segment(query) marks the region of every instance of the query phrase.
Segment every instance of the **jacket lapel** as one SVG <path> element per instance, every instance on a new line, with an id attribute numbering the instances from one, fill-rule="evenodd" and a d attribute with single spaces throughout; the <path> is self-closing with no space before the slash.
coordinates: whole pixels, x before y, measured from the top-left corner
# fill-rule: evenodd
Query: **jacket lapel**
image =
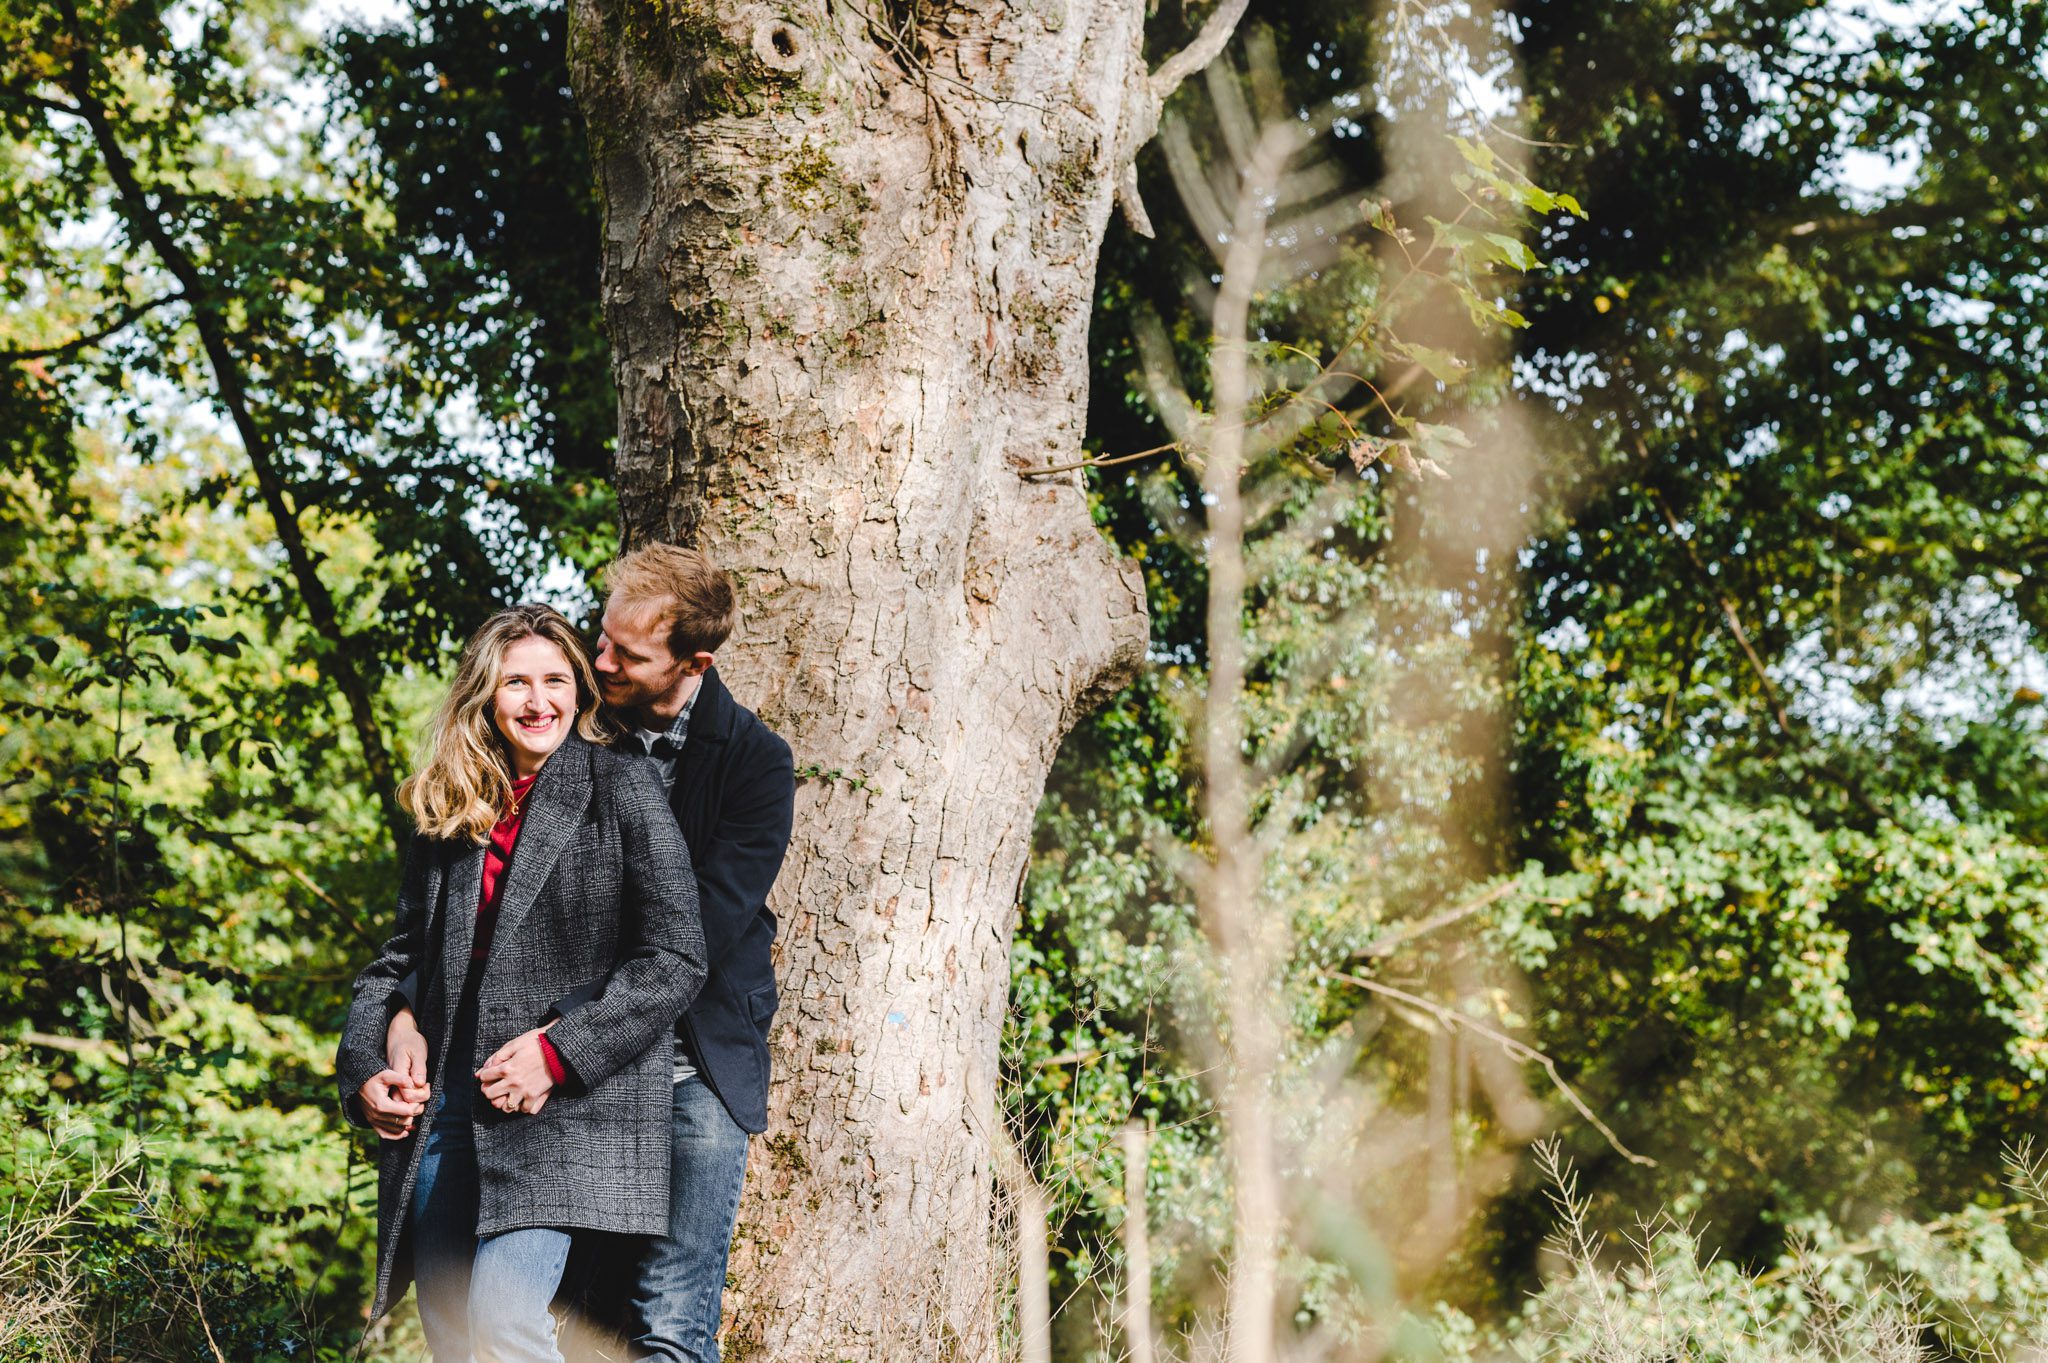
<path id="1" fill-rule="evenodd" d="M 583 821 L 591 793 L 589 744 L 573 731 L 549 759 L 528 794 L 524 816 L 500 894 L 492 951 L 513 940 L 521 921 L 532 907 L 569 841 Z"/>
<path id="2" fill-rule="evenodd" d="M 448 859 L 439 906 L 442 917 L 442 977 L 448 988 L 448 1005 L 452 1013 L 468 969 L 481 893 L 482 875 L 486 845 L 457 848 Z"/>
<path id="3" fill-rule="evenodd" d="M 692 713 L 669 796 L 671 808 L 687 842 L 699 847 L 694 821 L 706 798 L 705 778 L 716 759 L 716 753 L 729 739 L 734 717 L 731 697 L 714 666 L 706 671 Z"/>
<path id="4" fill-rule="evenodd" d="M 732 699 L 715 666 L 705 672 L 692 713 L 681 756 L 686 763 L 693 756 L 702 756 L 705 749 L 712 745 L 721 745 L 729 739 L 734 717 Z"/>

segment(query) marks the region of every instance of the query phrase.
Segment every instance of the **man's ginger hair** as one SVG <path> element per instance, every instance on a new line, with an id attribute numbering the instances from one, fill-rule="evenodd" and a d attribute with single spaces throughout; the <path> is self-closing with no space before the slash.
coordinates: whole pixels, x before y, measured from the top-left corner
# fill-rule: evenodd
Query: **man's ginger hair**
<path id="1" fill-rule="evenodd" d="M 734 624 L 735 593 L 729 576 L 700 551 L 655 541 L 619 557 L 603 574 L 608 607 L 630 614 L 653 612 L 667 629 L 669 650 L 676 659 L 686 659 L 698 653 L 715 653 L 728 637 Z"/>

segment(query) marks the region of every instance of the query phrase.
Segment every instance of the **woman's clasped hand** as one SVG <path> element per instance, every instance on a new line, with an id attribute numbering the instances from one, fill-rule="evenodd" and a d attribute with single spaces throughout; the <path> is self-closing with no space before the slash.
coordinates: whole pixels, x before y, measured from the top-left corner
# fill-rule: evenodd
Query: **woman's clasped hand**
<path id="1" fill-rule="evenodd" d="M 514 1038 L 496 1051 L 476 1073 L 481 1093 L 494 1106 L 507 1113 L 538 1114 L 546 1103 L 553 1085 L 540 1040 L 553 1022 Z"/>

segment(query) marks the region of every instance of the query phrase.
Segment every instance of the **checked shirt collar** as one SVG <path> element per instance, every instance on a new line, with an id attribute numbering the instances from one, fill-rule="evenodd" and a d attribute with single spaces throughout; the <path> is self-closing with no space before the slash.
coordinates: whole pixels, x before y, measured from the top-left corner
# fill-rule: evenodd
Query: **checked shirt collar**
<path id="1" fill-rule="evenodd" d="M 635 727 L 634 733 L 643 750 L 660 765 L 665 785 L 673 785 L 676 762 L 683 748 L 694 706 L 703 689 L 701 682 L 664 733 Z"/>

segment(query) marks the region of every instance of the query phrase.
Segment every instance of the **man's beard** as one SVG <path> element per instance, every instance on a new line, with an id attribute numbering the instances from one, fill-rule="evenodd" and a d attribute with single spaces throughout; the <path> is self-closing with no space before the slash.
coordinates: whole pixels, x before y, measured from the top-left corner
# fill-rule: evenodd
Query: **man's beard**
<path id="1" fill-rule="evenodd" d="M 667 686 L 659 690 L 635 684 L 626 678 L 625 684 L 616 688 L 608 688 L 600 682 L 599 697 L 603 707 L 635 722 L 648 719 L 653 705 L 667 695 L 672 694 L 684 679 L 679 676 L 670 681 Z"/>

